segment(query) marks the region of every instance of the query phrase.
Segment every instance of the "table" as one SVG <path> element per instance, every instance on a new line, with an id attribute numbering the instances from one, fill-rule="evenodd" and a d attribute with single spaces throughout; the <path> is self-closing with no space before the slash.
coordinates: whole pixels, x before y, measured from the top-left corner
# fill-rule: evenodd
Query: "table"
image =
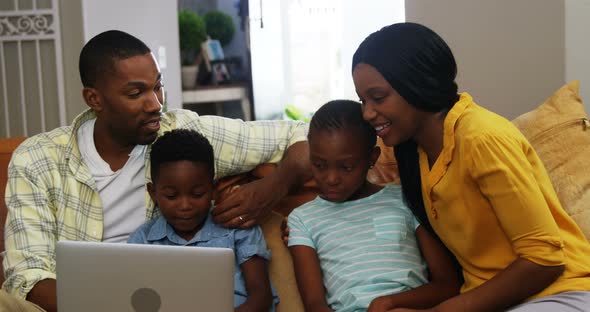
<path id="1" fill-rule="evenodd" d="M 222 115 L 222 107 L 220 102 L 239 100 L 241 104 L 241 106 L 244 116 L 244 120 L 252 120 L 251 110 L 248 89 L 243 85 L 220 85 L 218 86 L 206 86 L 191 90 L 183 90 L 182 97 L 183 104 L 187 104 L 194 103 L 198 104 L 203 103 L 216 103 L 216 110 L 218 115 Z"/>

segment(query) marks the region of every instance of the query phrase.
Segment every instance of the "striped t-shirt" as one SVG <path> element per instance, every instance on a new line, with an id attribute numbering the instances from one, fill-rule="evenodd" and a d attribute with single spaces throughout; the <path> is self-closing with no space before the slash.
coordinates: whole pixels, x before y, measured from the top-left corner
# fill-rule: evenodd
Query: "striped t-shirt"
<path id="1" fill-rule="evenodd" d="M 415 288 L 427 282 L 427 269 L 416 240 L 415 231 L 419 224 L 402 199 L 401 186 L 388 186 L 371 196 L 357 200 L 340 203 L 329 202 L 319 197 L 297 208 L 289 215 L 288 222 L 290 230 L 288 246 L 303 245 L 316 249 L 322 271 L 327 303 L 334 311 L 365 311 L 373 299 L 379 296 L 401 292 Z"/>

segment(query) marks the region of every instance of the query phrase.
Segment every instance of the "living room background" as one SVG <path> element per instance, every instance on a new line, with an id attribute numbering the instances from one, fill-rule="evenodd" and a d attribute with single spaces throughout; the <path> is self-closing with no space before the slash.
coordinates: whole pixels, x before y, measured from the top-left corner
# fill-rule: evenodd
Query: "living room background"
<path id="1" fill-rule="evenodd" d="M 177 16 L 180 2 L 153 0 L 100 1 L 86 0 L 0 0 L 0 130 L 0 137 L 27 136 L 68 123 L 86 107 L 83 102 L 77 68 L 77 58 L 82 45 L 96 32 L 116 27 L 133 33 L 148 43 L 163 67 L 166 84 L 168 109 L 182 107 L 178 37 L 169 35 L 178 33 Z M 590 2 L 583 0 L 501 0 L 492 2 L 463 0 L 438 1 L 434 0 L 408 0 L 403 1 L 405 20 L 419 22 L 436 29 L 454 49 L 459 65 L 459 85 L 477 98 L 479 103 L 510 119 L 536 106 L 566 81 L 580 79 L 581 97 L 586 100 L 585 107 L 590 111 L 590 62 L 589 45 L 584 33 L 590 26 Z M 251 0 L 246 32 L 243 45 L 248 47 L 246 39 L 250 35 L 252 50 L 260 30 L 269 31 L 273 19 L 280 19 L 281 12 L 289 13 L 294 23 L 306 16 L 320 20 L 328 14 L 351 14 L 342 19 L 344 23 L 313 28 L 311 23 L 298 34 L 283 29 L 275 33 L 282 41 L 272 43 L 271 48 L 261 49 L 271 55 L 262 61 L 252 60 L 253 78 L 256 78 L 257 66 L 275 65 L 273 74 L 261 76 L 286 83 L 289 88 L 258 88 L 253 84 L 253 107 L 257 118 L 283 118 L 284 107 L 290 103 L 304 108 L 315 103 L 320 106 L 328 98 L 340 97 L 356 99 L 352 86 L 343 84 L 349 73 L 349 58 L 342 54 L 319 53 L 313 50 L 278 53 L 275 49 L 289 47 L 285 41 L 305 46 L 306 32 L 315 36 L 309 43 L 321 41 L 322 36 L 329 36 L 324 44 L 344 43 L 351 52 L 364 36 L 382 25 L 369 25 L 375 14 L 394 14 L 386 9 L 370 7 L 371 1 L 336 0 L 304 1 Z M 40 58 L 56 60 L 41 67 L 41 79 L 37 77 L 36 42 L 25 37 L 31 33 L 19 28 L 17 20 L 25 16 L 42 15 L 57 7 L 60 16 L 47 19 L 48 27 L 60 33 L 59 47 L 52 46 L 50 38 L 41 40 Z M 286 53 L 290 67 L 321 69 L 308 75 L 282 69 Z M 218 6 L 233 7 L 237 0 L 193 0 Z M 262 14 L 264 27 L 260 28 L 260 3 L 264 11 L 278 5 L 278 14 Z M 346 37 L 339 38 L 329 35 L 338 28 Z M 53 54 L 61 49 L 61 66 Z M 348 29 L 359 30 L 358 37 L 352 36 Z M 33 4 L 46 12 L 34 13 Z M 58 72 L 57 66 L 61 67 L 62 77 L 60 82 Z M 39 81 L 43 82 L 43 91 L 39 90 Z"/>

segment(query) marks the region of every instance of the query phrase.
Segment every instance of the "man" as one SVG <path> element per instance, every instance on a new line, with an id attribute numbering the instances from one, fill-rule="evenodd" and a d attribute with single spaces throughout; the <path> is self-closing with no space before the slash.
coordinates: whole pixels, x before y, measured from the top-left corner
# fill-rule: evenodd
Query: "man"
<path id="1" fill-rule="evenodd" d="M 215 151 L 217 178 L 250 170 L 260 163 L 281 161 L 275 174 L 240 188 L 232 196 L 214 209 L 214 220 L 226 227 L 248 227 L 256 223 L 292 187 L 302 182 L 307 176 L 305 126 L 300 123 L 281 121 L 246 122 L 213 116 L 199 116 L 195 113 L 183 110 L 161 113 L 163 98 L 162 76 L 154 56 L 142 41 L 122 31 L 108 31 L 95 36 L 81 50 L 79 68 L 83 87 L 83 96 L 89 109 L 76 118 L 72 126 L 59 128 L 30 138 L 15 151 L 9 167 L 9 179 L 6 192 L 8 212 L 5 237 L 6 251 L 4 259 L 5 291 L 0 293 L 0 304 L 19 304 L 23 309 L 34 310 L 39 308 L 21 299 L 25 299 L 48 311 L 56 311 L 55 248 L 57 240 L 125 242 L 130 233 L 145 221 L 159 214 L 146 192 L 145 183 L 149 180 L 149 158 L 150 144 L 164 132 L 177 128 L 195 129 L 209 139 Z"/>

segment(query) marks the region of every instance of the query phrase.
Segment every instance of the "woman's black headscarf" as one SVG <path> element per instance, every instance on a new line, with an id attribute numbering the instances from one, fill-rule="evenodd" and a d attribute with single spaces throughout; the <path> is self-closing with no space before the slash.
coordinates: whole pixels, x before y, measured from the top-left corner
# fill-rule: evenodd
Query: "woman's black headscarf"
<path id="1" fill-rule="evenodd" d="M 353 57 L 352 71 L 358 63 L 365 63 L 374 67 L 407 102 L 420 110 L 436 112 L 451 108 L 457 99 L 457 85 L 455 81 L 457 70 L 455 59 L 450 49 L 440 36 L 425 26 L 414 23 L 399 23 L 384 27 L 380 30 L 369 35 L 359 46 Z"/>

